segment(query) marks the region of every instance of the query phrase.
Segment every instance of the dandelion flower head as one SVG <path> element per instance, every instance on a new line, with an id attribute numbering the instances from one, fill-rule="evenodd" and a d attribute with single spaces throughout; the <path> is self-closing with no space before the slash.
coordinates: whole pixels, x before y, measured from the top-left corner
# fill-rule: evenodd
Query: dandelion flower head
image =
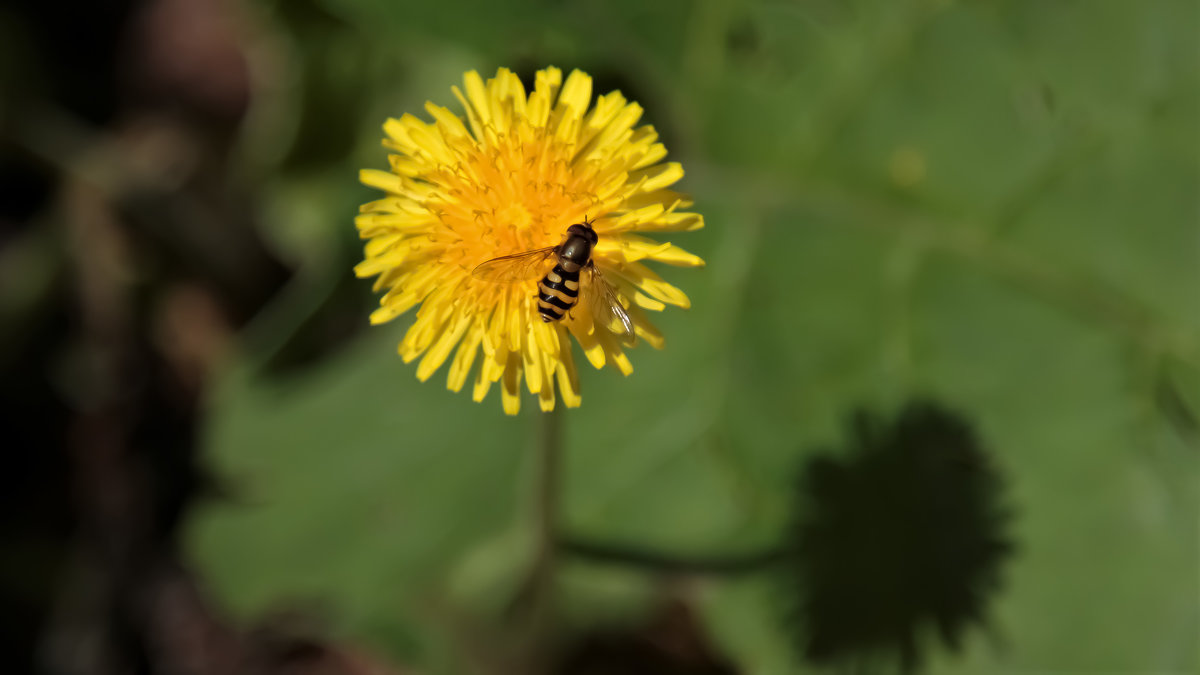
<path id="1" fill-rule="evenodd" d="M 687 197 L 670 189 L 684 174 L 679 163 L 662 161 L 667 154 L 651 125 L 637 126 L 643 108 L 614 91 L 592 101 L 592 78 L 577 69 L 563 81 L 561 70 L 551 67 L 537 73 L 533 91 L 528 94 L 519 78 L 503 67 L 487 83 L 472 70 L 453 91 L 466 112 L 465 121 L 444 107 L 427 102 L 428 122 L 410 114 L 384 123 L 391 170 L 362 170 L 361 181 L 387 194 L 361 207 L 355 224 L 366 243 L 364 260 L 354 269 L 359 277 L 375 277 L 374 290 L 385 292 L 370 319 L 373 324 L 385 323 L 418 306 L 416 318 L 397 349 L 406 363 L 420 358 L 416 375 L 424 382 L 449 359 L 448 388 L 460 392 L 474 368 L 473 398 L 481 402 L 493 384 L 500 383 L 502 407 L 510 415 L 519 411 L 521 381 L 547 412 L 556 405 L 556 388 L 568 408 L 581 404 L 580 388 L 569 335 L 574 336 L 587 360 L 597 369 L 610 364 L 626 375 L 633 371 L 622 339 L 594 320 L 584 298 L 562 321 L 540 321 L 536 302 L 537 282 L 494 283 L 471 274 L 479 264 L 501 256 L 559 245 L 569 225 L 591 219 L 598 238 L 591 260 L 616 291 L 632 320 L 636 336 L 658 349 L 664 339 L 645 314 L 672 305 L 685 308 L 691 303 L 683 292 L 663 280 L 644 263 L 652 261 L 677 266 L 701 266 L 704 261 L 676 246 L 638 234 L 695 230 L 704 226 L 701 215 L 681 210 L 692 205 Z"/>

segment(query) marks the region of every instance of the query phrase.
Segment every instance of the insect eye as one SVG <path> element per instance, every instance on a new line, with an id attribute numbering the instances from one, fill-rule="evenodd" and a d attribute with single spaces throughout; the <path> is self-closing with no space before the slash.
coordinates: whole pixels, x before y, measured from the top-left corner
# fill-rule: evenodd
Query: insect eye
<path id="1" fill-rule="evenodd" d="M 586 222 L 583 224 L 575 224 L 570 226 L 567 231 L 568 236 L 578 236 L 588 240 L 590 244 L 594 245 L 598 242 L 598 238 L 594 230 Z"/>

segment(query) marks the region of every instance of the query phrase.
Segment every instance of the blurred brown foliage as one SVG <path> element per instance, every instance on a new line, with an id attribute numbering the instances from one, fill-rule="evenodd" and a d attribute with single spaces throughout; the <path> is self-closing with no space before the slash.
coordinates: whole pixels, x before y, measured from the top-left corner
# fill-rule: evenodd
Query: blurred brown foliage
<path id="1" fill-rule="evenodd" d="M 363 653 L 319 639 L 314 631 L 284 630 L 269 621 L 253 632 L 233 625 L 212 603 L 177 551 L 176 530 L 182 513 L 207 485 L 196 463 L 196 436 L 209 376 L 228 348 L 231 338 L 292 275 L 257 233 L 253 187 L 235 180 L 232 157 L 242 121 L 255 94 L 247 56 L 256 32 L 239 3 L 203 0 L 130 1 L 63 6 L 25 1 L 0 11 L 0 28 L 17 38 L 4 47 L 5 60 L 21 65 L 0 83 L 5 104 L 0 112 L 0 347 L 0 413 L 8 447 L 1 516 L 7 563 L 0 569 L 0 619 L 4 672 L 35 671 L 79 675 L 118 673 L 391 673 Z"/>

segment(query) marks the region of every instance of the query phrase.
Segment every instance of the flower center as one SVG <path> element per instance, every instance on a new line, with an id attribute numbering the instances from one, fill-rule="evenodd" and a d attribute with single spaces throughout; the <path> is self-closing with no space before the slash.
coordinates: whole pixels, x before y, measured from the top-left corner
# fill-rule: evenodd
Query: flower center
<path id="1" fill-rule="evenodd" d="M 506 223 L 511 227 L 520 230 L 525 230 L 529 228 L 532 221 L 532 217 L 528 209 L 522 203 L 510 203 L 499 208 L 495 216 L 497 223 Z"/>
<path id="2" fill-rule="evenodd" d="M 535 132 L 532 138 L 521 139 L 515 134 L 500 137 L 495 144 L 472 152 L 456 167 L 445 169 L 436 180 L 450 186 L 452 198 L 437 206 L 441 220 L 458 238 L 460 264 L 470 268 L 493 257 L 556 245 L 569 224 L 579 221 L 586 212 L 594 218 L 599 214 L 590 212 L 597 200 L 589 180 L 579 181 L 569 169 L 571 148 Z"/>

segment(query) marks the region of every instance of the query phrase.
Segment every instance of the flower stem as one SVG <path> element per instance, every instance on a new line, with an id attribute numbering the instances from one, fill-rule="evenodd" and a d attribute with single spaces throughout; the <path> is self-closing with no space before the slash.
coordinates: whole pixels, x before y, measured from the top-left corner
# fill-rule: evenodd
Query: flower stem
<path id="1" fill-rule="evenodd" d="M 533 568 L 537 605 L 545 608 L 551 603 L 557 554 L 555 542 L 557 527 L 561 486 L 562 434 L 561 410 L 557 407 L 552 411 L 542 416 L 536 484 L 535 518 L 536 536 L 536 548 Z"/>
<path id="2" fill-rule="evenodd" d="M 535 491 L 533 508 L 534 530 L 534 555 L 526 588 L 531 672 L 543 672 L 553 648 L 553 617 L 556 603 L 555 584 L 559 558 L 556 539 L 561 497 L 561 469 L 563 449 L 562 436 L 562 414 L 557 406 L 553 411 L 541 415 L 539 439 L 536 458 Z"/>

